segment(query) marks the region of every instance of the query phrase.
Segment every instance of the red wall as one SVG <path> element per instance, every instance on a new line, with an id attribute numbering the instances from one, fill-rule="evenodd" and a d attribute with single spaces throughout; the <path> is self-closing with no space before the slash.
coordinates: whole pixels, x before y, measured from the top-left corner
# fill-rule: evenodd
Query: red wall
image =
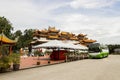
<path id="1" fill-rule="evenodd" d="M 58 51 L 53 50 L 52 54 L 50 56 L 51 59 L 54 60 L 65 60 L 65 53 L 68 51 L 64 50 L 56 50 Z"/>

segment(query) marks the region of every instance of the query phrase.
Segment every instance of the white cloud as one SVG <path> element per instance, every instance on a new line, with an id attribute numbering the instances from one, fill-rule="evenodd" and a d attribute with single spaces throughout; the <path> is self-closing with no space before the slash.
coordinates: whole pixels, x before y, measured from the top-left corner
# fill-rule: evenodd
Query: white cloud
<path id="1" fill-rule="evenodd" d="M 30 2 L 27 0 L 22 1 L 24 0 L 21 1 L 19 0 L 8 1 L 10 0 L 3 0 L 0 4 L 0 16 L 4 16 L 10 20 L 13 24 L 13 25 L 16 29 L 17 26 L 21 27 L 20 26 L 22 27 L 23 25 L 25 29 L 25 25 L 28 25 L 35 24 L 36 20 L 38 19 L 36 15 L 38 15 L 38 11 L 36 10 L 36 6 L 35 6 Z"/>
<path id="2" fill-rule="evenodd" d="M 9 0 L 1 0 L 0 5 L 0 16 L 4 16 L 8 19 L 9 19 L 12 24 L 13 22 L 13 27 L 16 29 L 14 30 L 18 29 L 23 30 L 27 28 L 37 28 L 48 23 L 48 22 L 45 21 L 47 20 L 49 21 L 51 17 L 51 11 L 55 9 L 65 5 L 67 3 L 59 3 L 55 4 L 55 3 L 50 4 L 46 4 L 44 3 L 43 5 L 42 1 L 40 2 L 38 1 L 34 2 L 34 0 L 11 0 L 13 1 Z"/>
<path id="3" fill-rule="evenodd" d="M 60 24 L 62 24 L 62 25 L 61 29 L 65 31 L 69 31 L 74 33 L 78 33 L 76 34 L 81 33 L 88 34 L 88 37 L 91 38 L 96 39 L 98 40 L 102 38 L 106 38 L 108 36 L 110 37 L 117 36 L 119 35 L 118 30 L 120 25 L 119 20 L 120 22 L 120 17 L 108 17 L 102 16 L 104 17 L 98 16 L 91 16 L 80 14 L 64 14 L 66 15 L 61 15 L 56 18 L 52 18 Z"/>
<path id="4" fill-rule="evenodd" d="M 116 36 L 111 36 L 113 37 L 109 36 L 108 36 L 104 38 L 101 38 L 97 41 L 103 44 L 120 44 L 120 35 Z"/>
<path id="5" fill-rule="evenodd" d="M 76 8 L 89 8 L 91 9 L 94 8 L 92 9 L 96 8 L 107 7 L 112 5 L 118 0 L 74 0 L 70 3 L 71 7 L 78 9 Z"/>
<path id="6" fill-rule="evenodd" d="M 119 29 L 120 23 L 119 24 L 120 18 L 120 16 L 115 16 L 117 17 L 111 16 L 112 17 L 103 16 L 99 16 L 99 15 L 95 13 L 91 16 L 91 15 L 76 13 L 71 11 L 71 13 L 64 13 L 64 12 L 61 14 L 52 14 L 52 10 L 53 12 L 56 8 L 58 11 L 61 6 L 62 8 L 66 6 L 69 7 L 68 4 L 69 3 L 70 6 L 76 9 L 81 8 L 88 8 L 93 9 L 107 7 L 112 6 L 117 0 L 73 0 L 72 2 L 53 2 L 45 4 L 46 3 L 42 3 L 42 0 L 39 2 L 34 2 L 34 0 L 0 0 L 0 16 L 4 16 L 8 19 L 13 23 L 13 27 L 17 30 L 19 29 L 23 31 L 25 29 L 30 28 L 34 28 L 42 29 L 52 25 L 52 26 L 56 26 L 56 28 L 61 30 L 63 31 L 67 31 L 72 32 L 77 34 L 80 33 L 88 34 L 88 38 L 104 41 L 105 37 L 106 38 L 113 40 L 111 39 L 115 36 L 119 36 L 120 32 L 120 27 Z M 119 42 L 120 40 L 120 39 L 118 40 Z M 87 13 L 89 14 L 89 12 Z M 95 14 L 97 15 L 94 15 Z M 108 37 L 109 35 L 109 38 Z"/>

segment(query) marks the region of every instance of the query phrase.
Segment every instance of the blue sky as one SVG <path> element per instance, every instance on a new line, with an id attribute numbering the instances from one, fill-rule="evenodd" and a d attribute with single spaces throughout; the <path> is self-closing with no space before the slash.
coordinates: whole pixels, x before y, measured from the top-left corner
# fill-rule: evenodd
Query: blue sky
<path id="1" fill-rule="evenodd" d="M 83 33 L 88 35 L 88 38 L 94 39 L 98 41 L 99 42 L 107 44 L 114 43 L 119 43 L 120 45 L 120 0 L 0 0 L 0 16 L 4 16 L 8 19 L 9 19 L 12 24 L 14 28 L 14 31 L 19 30 L 23 30 L 32 28 L 33 29 L 41 29 L 48 28 L 48 26 L 54 26 L 62 31 L 67 31 L 78 34 L 79 33 Z"/>

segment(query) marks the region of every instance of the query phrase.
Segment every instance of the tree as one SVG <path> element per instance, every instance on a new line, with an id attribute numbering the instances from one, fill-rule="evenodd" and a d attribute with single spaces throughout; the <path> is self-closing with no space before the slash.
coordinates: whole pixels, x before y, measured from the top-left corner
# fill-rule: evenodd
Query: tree
<path id="1" fill-rule="evenodd" d="M 5 35 L 10 36 L 13 34 L 11 32 L 13 29 L 12 25 L 9 20 L 4 17 L 0 17 L 0 33 L 2 33 L 2 31 Z"/>
<path id="2" fill-rule="evenodd" d="M 13 39 L 17 38 L 18 36 L 18 40 L 15 46 L 13 46 L 14 52 L 18 50 L 22 47 L 22 43 L 23 39 L 22 41 L 23 37 L 22 32 L 21 30 L 17 30 L 14 34 L 13 32 Z"/>
<path id="3" fill-rule="evenodd" d="M 21 30 L 17 30 L 14 34 L 14 38 L 19 37 L 23 34 L 22 33 Z"/>
<path id="4" fill-rule="evenodd" d="M 20 36 L 19 37 L 18 42 L 17 43 L 15 47 L 14 46 L 15 50 L 19 50 L 21 48 L 28 47 L 33 38 L 33 34 L 34 30 L 32 29 L 27 29 L 23 32 L 25 33 L 23 33 L 19 30 L 14 33 L 14 37 Z"/>
<path id="5" fill-rule="evenodd" d="M 20 49 L 22 47 L 27 47 L 29 45 L 33 38 L 33 34 L 34 30 L 32 29 L 26 29 L 23 34 L 20 29 L 19 31 L 18 29 L 15 33 L 11 33 L 11 32 L 13 29 L 12 25 L 10 21 L 4 17 L 0 17 L 0 33 L 2 33 L 2 32 L 8 37 L 12 39 L 16 39 L 14 38 L 19 37 L 18 41 L 14 47 L 16 51 L 17 50 Z"/>
<path id="6" fill-rule="evenodd" d="M 112 45 L 108 45 L 109 50 L 110 54 L 114 54 L 114 50 L 118 48 L 120 48 L 120 45 L 118 44 L 114 44 Z"/>
<path id="7" fill-rule="evenodd" d="M 24 36 L 23 34 L 24 40 L 24 46 L 28 46 L 29 44 L 33 39 L 33 34 L 34 30 L 32 29 L 26 29 L 24 32 Z"/>

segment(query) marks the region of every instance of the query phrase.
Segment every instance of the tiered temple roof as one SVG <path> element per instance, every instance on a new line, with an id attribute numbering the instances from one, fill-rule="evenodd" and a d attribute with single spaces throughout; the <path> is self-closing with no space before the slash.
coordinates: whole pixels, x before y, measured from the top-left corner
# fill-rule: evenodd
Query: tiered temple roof
<path id="1" fill-rule="evenodd" d="M 69 32 L 65 32 L 64 31 L 60 32 L 59 36 L 59 40 L 68 40 L 69 38 Z"/>
<path id="2" fill-rule="evenodd" d="M 49 26 L 48 30 L 49 34 L 50 32 L 55 33 L 59 33 L 60 31 L 59 29 L 58 31 L 55 27 L 51 27 Z"/>
<path id="3" fill-rule="evenodd" d="M 90 43 L 96 42 L 96 40 L 88 39 L 86 36 L 88 35 L 84 34 L 81 33 L 77 35 L 76 34 L 63 31 L 58 30 L 54 27 L 49 27 L 48 29 L 38 30 L 35 31 L 33 36 L 35 37 L 46 38 L 48 40 L 52 40 L 56 39 L 61 40 L 71 40 L 74 41 L 72 40 L 77 41 L 80 43 L 78 44 L 88 45 Z"/>
<path id="4" fill-rule="evenodd" d="M 9 54 L 13 53 L 12 52 L 12 46 L 19 40 L 17 38 L 14 40 L 9 39 L 4 33 L 1 33 L 0 36 L 0 46 L 5 44 L 6 46 L 6 43 L 8 47 L 9 45 Z M 1 55 L 1 51 L 0 53 Z"/>
<path id="5" fill-rule="evenodd" d="M 81 33 L 77 35 L 78 40 L 83 40 L 85 37 L 86 39 L 86 36 L 88 35 L 84 34 Z"/>
<path id="6" fill-rule="evenodd" d="M 70 38 L 68 39 L 73 40 L 78 40 L 77 36 L 75 34 L 71 33 L 69 34 Z"/>
<path id="7" fill-rule="evenodd" d="M 4 44 L 13 44 L 17 42 L 17 40 L 12 40 L 7 37 L 7 36 L 2 33 L 0 35 L 0 42 L 2 42 Z"/>
<path id="8" fill-rule="evenodd" d="M 48 30 L 46 29 L 42 29 L 44 30 L 40 30 L 40 37 L 47 37 L 48 33 Z"/>
<path id="9" fill-rule="evenodd" d="M 58 39 L 59 38 L 59 34 L 60 30 L 58 30 L 54 27 L 49 27 L 48 30 L 48 34 L 47 38 L 50 39 Z"/>

